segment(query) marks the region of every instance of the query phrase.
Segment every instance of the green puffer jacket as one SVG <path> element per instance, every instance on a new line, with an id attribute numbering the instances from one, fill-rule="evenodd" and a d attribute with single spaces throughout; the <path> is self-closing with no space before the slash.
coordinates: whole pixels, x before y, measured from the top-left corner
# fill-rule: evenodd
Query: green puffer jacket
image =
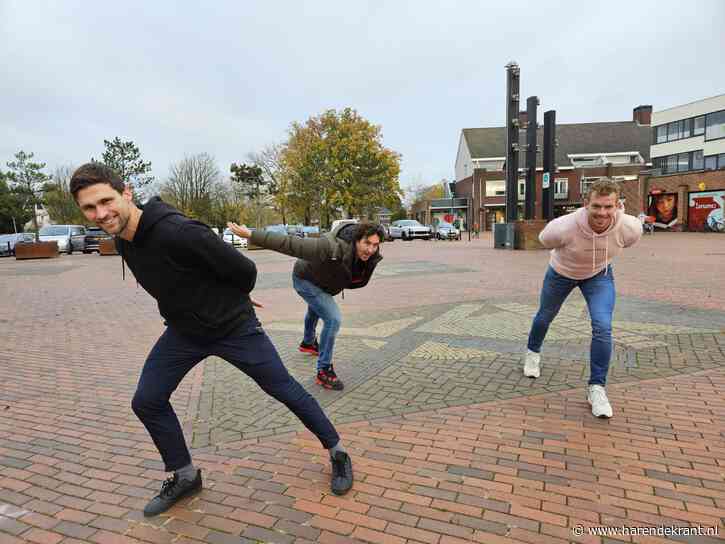
<path id="1" fill-rule="evenodd" d="M 318 238 L 302 238 L 292 235 L 257 230 L 252 233 L 250 243 L 298 258 L 294 265 L 293 274 L 314 284 L 331 295 L 335 295 L 346 289 L 354 289 L 364 287 L 369 281 L 377 265 L 382 259 L 379 249 L 362 267 L 362 280 L 353 284 L 352 279 L 353 262 L 356 257 L 355 245 L 353 239 L 356 224 L 347 224 Z"/>

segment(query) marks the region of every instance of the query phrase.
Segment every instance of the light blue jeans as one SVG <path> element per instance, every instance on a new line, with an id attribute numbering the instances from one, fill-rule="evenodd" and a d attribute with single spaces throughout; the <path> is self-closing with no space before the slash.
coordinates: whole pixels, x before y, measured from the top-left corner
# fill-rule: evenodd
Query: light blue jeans
<path id="1" fill-rule="evenodd" d="M 319 318 L 324 322 L 319 342 L 320 353 L 317 363 L 317 370 L 327 369 L 331 366 L 335 340 L 341 325 L 341 313 L 334 297 L 309 281 L 300 278 L 293 274 L 293 286 L 297 293 L 304 299 L 308 306 L 304 322 L 304 330 L 303 343 L 313 343 L 316 337 L 316 329 Z"/>
<path id="2" fill-rule="evenodd" d="M 584 280 L 576 280 L 568 278 L 558 273 L 550 266 L 546 272 L 540 298 L 540 307 L 533 321 L 528 341 L 528 350 L 539 353 L 549 327 L 556 316 L 566 298 L 575 287 L 579 287 L 587 303 L 592 325 L 592 338 L 590 350 L 590 385 L 605 385 L 612 352 L 612 319 L 616 296 L 611 264 L 607 269 L 592 277 Z"/>

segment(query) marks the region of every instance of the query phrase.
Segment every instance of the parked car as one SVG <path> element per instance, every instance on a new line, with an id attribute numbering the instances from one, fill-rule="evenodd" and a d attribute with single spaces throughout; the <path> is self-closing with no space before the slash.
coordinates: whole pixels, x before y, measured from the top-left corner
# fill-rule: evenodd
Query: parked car
<path id="1" fill-rule="evenodd" d="M 302 238 L 305 236 L 304 233 L 304 227 L 301 225 L 288 225 L 287 224 L 286 229 L 287 234 L 294 235 Z"/>
<path id="2" fill-rule="evenodd" d="M 331 226 L 330 231 L 334 231 L 338 226 L 348 224 L 355 224 L 359 222 L 357 219 L 339 219 L 333 221 Z"/>
<path id="3" fill-rule="evenodd" d="M 35 241 L 35 235 L 32 233 L 15 233 L 11 234 L 4 234 L 0 235 L 0 256 L 11 256 L 15 254 L 15 246 L 19 243 L 31 243 Z"/>
<path id="4" fill-rule="evenodd" d="M 111 240 L 114 238 L 109 234 L 108 234 L 99 227 L 86 227 L 86 233 L 83 251 L 83 253 L 100 252 L 100 242 L 103 240 Z"/>
<path id="5" fill-rule="evenodd" d="M 39 241 L 57 241 L 59 251 L 70 255 L 74 251 L 83 251 L 85 244 L 85 227 L 80 225 L 49 225 L 39 229 Z"/>
<path id="6" fill-rule="evenodd" d="M 320 235 L 320 228 L 317 226 L 304 226 L 303 225 L 302 230 L 304 237 L 319 237 Z"/>
<path id="7" fill-rule="evenodd" d="M 393 222 L 390 227 L 390 234 L 393 239 L 399 238 L 403 240 L 410 240 L 418 238 L 422 238 L 429 241 L 432 236 L 432 233 L 430 227 L 424 226 L 416 220 L 398 220 Z"/>
<path id="8" fill-rule="evenodd" d="M 440 240 L 461 240 L 461 234 L 459 230 L 453 225 L 446 222 L 442 221 L 438 223 L 435 229 L 435 237 Z"/>
<path id="9" fill-rule="evenodd" d="M 224 242 L 231 244 L 234 248 L 248 248 L 248 243 L 247 239 L 238 236 L 232 233 L 230 229 L 225 229 L 223 233 L 223 238 Z"/>

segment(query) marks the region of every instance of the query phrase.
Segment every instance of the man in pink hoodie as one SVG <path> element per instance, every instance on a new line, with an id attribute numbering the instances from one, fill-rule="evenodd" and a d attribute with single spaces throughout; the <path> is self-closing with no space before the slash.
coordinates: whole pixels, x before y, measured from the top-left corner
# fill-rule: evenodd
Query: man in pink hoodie
<path id="1" fill-rule="evenodd" d="M 540 307 L 532 323 L 523 372 L 525 376 L 535 378 L 540 377 L 540 350 L 549 327 L 568 295 L 575 287 L 579 287 L 586 301 L 592 324 L 592 338 L 590 354 L 590 377 L 586 395 L 595 417 L 612 417 L 612 409 L 606 394 L 605 387 L 612 350 L 612 319 L 616 296 L 611 261 L 625 247 L 630 247 L 638 241 L 642 234 L 641 222 L 635 217 L 625 214 L 619 201 L 619 186 L 610 180 L 602 179 L 592 185 L 583 208 L 549 222 L 539 236 L 541 243 L 552 250 L 540 297 Z"/>

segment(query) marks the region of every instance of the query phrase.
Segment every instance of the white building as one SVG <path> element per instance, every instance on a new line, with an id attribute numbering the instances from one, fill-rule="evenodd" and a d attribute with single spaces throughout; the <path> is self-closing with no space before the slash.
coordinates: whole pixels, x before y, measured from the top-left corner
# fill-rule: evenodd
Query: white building
<path id="1" fill-rule="evenodd" d="M 725 94 L 658 111 L 652 114 L 653 141 L 650 150 L 650 155 L 655 169 L 660 169 L 662 174 L 670 174 L 678 172 L 725 169 Z"/>

